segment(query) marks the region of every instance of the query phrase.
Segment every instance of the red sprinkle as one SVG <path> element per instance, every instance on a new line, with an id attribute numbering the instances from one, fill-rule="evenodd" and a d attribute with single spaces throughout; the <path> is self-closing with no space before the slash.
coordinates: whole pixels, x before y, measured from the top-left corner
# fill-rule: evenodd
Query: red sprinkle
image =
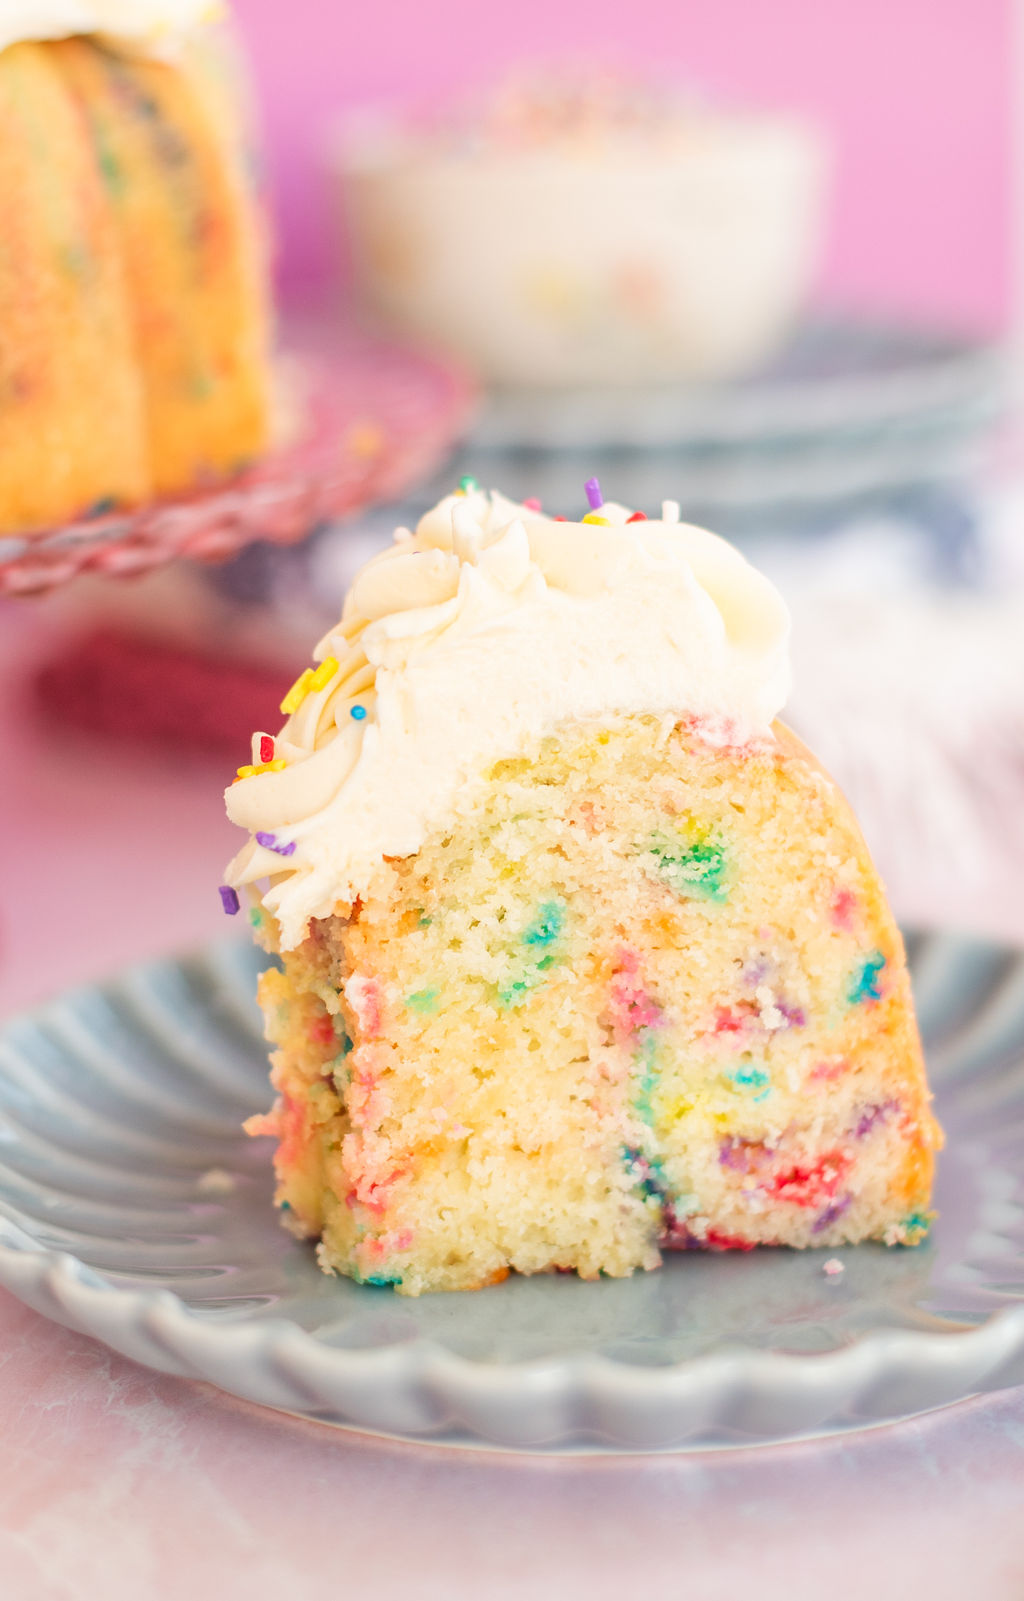
<path id="1" fill-rule="evenodd" d="M 840 1150 L 825 1154 L 815 1165 L 809 1167 L 798 1164 L 779 1174 L 764 1187 L 768 1194 L 778 1199 L 806 1208 L 819 1208 L 833 1199 L 852 1162 Z"/>
<path id="2" fill-rule="evenodd" d="M 647 515 L 642 511 L 635 511 L 626 521 L 630 523 L 647 520 Z"/>
<path id="3" fill-rule="evenodd" d="M 535 497 L 531 497 L 524 500 L 523 504 L 526 509 L 536 512 L 540 512 L 542 503 L 540 499 Z"/>
<path id="4" fill-rule="evenodd" d="M 850 888 L 841 887 L 836 889 L 832 901 L 831 910 L 833 925 L 846 931 L 852 931 L 854 923 L 854 914 L 857 908 L 857 896 Z"/>
<path id="5" fill-rule="evenodd" d="M 553 518 L 553 520 L 562 522 L 567 521 L 567 518 L 563 515 L 558 515 Z"/>
<path id="6" fill-rule="evenodd" d="M 709 1229 L 705 1237 L 704 1243 L 710 1251 L 752 1251 L 757 1243 L 713 1229 Z"/>
<path id="7" fill-rule="evenodd" d="M 327 1014 L 315 1019 L 312 1024 L 309 1031 L 310 1039 L 316 1043 L 326 1046 L 336 1045 L 336 1034 L 331 1016 Z"/>
<path id="8" fill-rule="evenodd" d="M 266 763 L 274 760 L 275 743 L 273 737 L 265 734 L 260 737 L 259 751 L 260 763 Z"/>

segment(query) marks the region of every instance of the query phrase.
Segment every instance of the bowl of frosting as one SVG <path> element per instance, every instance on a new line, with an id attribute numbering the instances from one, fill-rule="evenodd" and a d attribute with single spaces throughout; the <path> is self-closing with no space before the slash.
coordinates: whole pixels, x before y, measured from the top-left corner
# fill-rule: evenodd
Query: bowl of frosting
<path id="1" fill-rule="evenodd" d="M 513 76 L 496 88 L 435 112 L 367 116 L 334 130 L 328 157 L 355 297 L 363 316 L 393 334 L 442 346 L 493 385 L 518 387 L 640 384 L 728 379 L 754 370 L 780 347 L 798 317 L 815 279 L 823 233 L 828 173 L 828 144 L 818 126 L 795 115 L 716 109 L 674 87 L 634 81 L 612 71 L 556 71 Z"/>

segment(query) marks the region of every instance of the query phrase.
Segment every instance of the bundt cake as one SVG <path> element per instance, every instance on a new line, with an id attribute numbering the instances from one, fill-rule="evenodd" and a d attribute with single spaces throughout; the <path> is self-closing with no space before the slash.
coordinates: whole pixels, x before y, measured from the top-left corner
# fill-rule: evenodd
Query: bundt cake
<path id="1" fill-rule="evenodd" d="M 249 1130 L 276 1136 L 277 1200 L 289 1229 L 318 1240 L 323 1268 L 407 1293 L 480 1287 L 515 1272 L 573 1270 L 588 1278 L 656 1267 L 665 1248 L 831 1247 L 868 1239 L 911 1245 L 926 1235 L 937 1126 L 932 1117 L 901 938 L 846 802 L 799 741 L 774 719 L 788 690 L 787 614 L 775 590 L 727 542 L 679 522 L 671 504 L 656 521 L 601 502 L 578 524 L 479 493 L 470 480 L 359 573 L 336 626 L 283 704 L 288 719 L 278 736 L 260 733 L 226 800 L 231 818 L 251 832 L 220 893 L 230 913 L 246 887 L 258 939 L 281 958 L 260 985 L 278 1100 Z"/>
<path id="2" fill-rule="evenodd" d="M 0 506 L 0 533 L 25 532 L 191 488 L 233 473 L 262 452 L 268 432 L 267 283 L 262 224 L 245 171 L 238 111 L 216 90 L 203 44 L 185 40 L 166 58 L 128 50 L 106 34 L 46 39 L 19 38 L 0 51 Z"/>

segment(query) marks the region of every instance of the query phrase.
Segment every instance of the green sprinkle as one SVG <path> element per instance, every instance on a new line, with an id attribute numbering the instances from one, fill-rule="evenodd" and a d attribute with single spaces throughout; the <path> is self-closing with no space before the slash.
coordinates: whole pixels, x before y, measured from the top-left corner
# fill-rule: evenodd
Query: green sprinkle
<path id="1" fill-rule="evenodd" d="M 405 997 L 405 1006 L 418 1014 L 428 1014 L 436 1011 L 440 995 L 440 988 L 436 986 L 430 986 L 411 993 Z"/>
<path id="2" fill-rule="evenodd" d="M 564 902 L 554 899 L 541 904 L 535 916 L 522 935 L 523 942 L 528 945 L 547 946 L 557 939 L 563 930 L 566 910 Z"/>
<path id="3" fill-rule="evenodd" d="M 462 494 L 468 494 L 477 491 L 479 486 L 475 477 L 469 474 L 466 474 L 460 477 L 458 488 Z"/>
<path id="4" fill-rule="evenodd" d="M 526 979 L 517 979 L 500 986 L 498 990 L 498 997 L 501 1004 L 507 1008 L 514 1008 L 523 1004 L 530 989 L 535 986 Z"/>
<path id="5" fill-rule="evenodd" d="M 653 1033 L 645 1033 L 634 1054 L 634 1065 L 640 1070 L 632 1104 L 639 1117 L 649 1126 L 654 1126 L 654 1116 L 652 1099 L 656 1083 L 656 1063 L 659 1043 Z"/>
<path id="6" fill-rule="evenodd" d="M 875 951 L 865 958 L 854 973 L 847 991 L 847 999 L 851 1005 L 871 1001 L 876 1002 L 881 999 L 879 977 L 886 964 L 886 959 L 881 952 Z"/>
<path id="7" fill-rule="evenodd" d="M 919 1244 L 925 1239 L 930 1231 L 933 1214 L 914 1212 L 907 1217 L 900 1226 L 905 1238 L 902 1243 L 912 1246 Z"/>
<path id="8" fill-rule="evenodd" d="M 677 895 L 684 898 L 698 898 L 722 904 L 729 896 L 726 883 L 727 863 L 724 848 L 710 838 L 696 839 L 690 844 L 663 832 L 654 836 L 646 849 L 656 860 L 658 877 Z"/>
<path id="9" fill-rule="evenodd" d="M 252 907 L 248 913 L 250 925 L 254 928 L 259 928 L 263 925 L 264 915 L 262 909 L 258 907 Z"/>
<path id="10" fill-rule="evenodd" d="M 622 1158 L 629 1172 L 634 1187 L 645 1200 L 653 1200 L 663 1209 L 670 1200 L 671 1189 L 661 1161 L 657 1156 L 649 1155 L 639 1147 L 622 1147 Z"/>
<path id="11" fill-rule="evenodd" d="M 98 164 L 103 180 L 109 190 L 116 194 L 121 190 L 123 183 L 123 176 L 120 164 L 113 152 L 105 142 L 100 137 L 96 135 L 96 152 Z"/>

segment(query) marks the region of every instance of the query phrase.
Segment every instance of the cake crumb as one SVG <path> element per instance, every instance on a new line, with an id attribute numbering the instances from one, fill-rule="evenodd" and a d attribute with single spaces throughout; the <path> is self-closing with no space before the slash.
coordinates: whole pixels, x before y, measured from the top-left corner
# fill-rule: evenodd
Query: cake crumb
<path id="1" fill-rule="evenodd" d="M 218 1168 L 211 1168 L 202 1174 L 198 1180 L 197 1187 L 200 1193 L 206 1195 L 224 1195 L 232 1193 L 236 1187 L 236 1179 L 224 1169 Z"/>
<path id="2" fill-rule="evenodd" d="M 823 1264 L 822 1272 L 829 1277 L 835 1277 L 840 1275 L 845 1271 L 844 1264 L 837 1258 L 831 1258 Z"/>

